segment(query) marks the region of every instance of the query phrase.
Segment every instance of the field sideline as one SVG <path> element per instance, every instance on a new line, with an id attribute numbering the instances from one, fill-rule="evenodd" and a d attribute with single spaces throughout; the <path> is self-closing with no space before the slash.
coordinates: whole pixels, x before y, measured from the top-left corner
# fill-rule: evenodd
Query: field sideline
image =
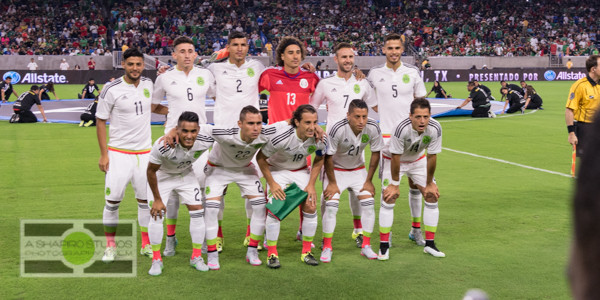
<path id="1" fill-rule="evenodd" d="M 265 266 L 266 252 L 259 253 L 264 266 L 254 267 L 245 262 L 245 249 L 242 244 L 245 227 L 245 210 L 237 188 L 229 188 L 224 219 L 225 249 L 221 256 L 221 271 L 202 273 L 188 267 L 191 246 L 188 229 L 189 217 L 185 208 L 181 209 L 178 227 L 179 246 L 177 256 L 165 258 L 164 274 L 156 278 L 147 275 L 151 259 L 138 256 L 138 277 L 131 278 L 19 278 L 19 219 L 102 219 L 104 177 L 97 165 L 99 156 L 95 128 L 80 128 L 72 124 L 10 124 L 5 121 L 0 122 L 0 135 L 3 154 L 0 163 L 0 201 L 4 206 L 1 213 L 0 236 L 5 254 L 0 257 L 0 278 L 3 283 L 0 298 L 90 298 L 109 297 L 126 298 L 191 297 L 236 298 L 349 298 L 460 299 L 469 288 L 482 288 L 494 299 L 570 299 L 570 294 L 565 274 L 571 234 L 571 197 L 573 180 L 568 177 L 571 153 L 564 122 L 564 107 L 571 82 L 531 82 L 544 99 L 544 110 L 493 119 L 472 119 L 468 117 L 441 118 L 444 151 L 439 155 L 436 176 L 441 194 L 439 223 L 436 244 L 448 256 L 440 260 L 425 254 L 422 249 L 406 239 L 410 224 L 406 178 L 401 182 L 401 196 L 395 208 L 394 236 L 389 262 L 367 261 L 350 237 L 352 225 L 346 194 L 342 197 L 334 242 L 333 262 L 309 268 L 300 261 L 300 243 L 294 241 L 298 223 L 298 213 L 294 212 L 282 225 L 279 247 L 282 269 L 270 270 Z M 137 219 L 137 209 L 130 187 L 120 210 L 120 219 Z M 456 98 L 467 98 L 466 82 L 443 83 L 444 88 Z M 56 87 L 60 99 L 74 98 L 84 85 Z M 320 256 L 321 223 L 319 219 L 314 256 Z M 500 99 L 499 83 L 483 83 L 492 89 L 496 99 Z M 154 140 L 162 135 L 162 126 L 152 126 Z M 378 250 L 378 227 L 376 223 L 373 245 Z M 16 85 L 17 94 L 29 87 Z M 545 172 L 523 166 L 552 171 Z"/>

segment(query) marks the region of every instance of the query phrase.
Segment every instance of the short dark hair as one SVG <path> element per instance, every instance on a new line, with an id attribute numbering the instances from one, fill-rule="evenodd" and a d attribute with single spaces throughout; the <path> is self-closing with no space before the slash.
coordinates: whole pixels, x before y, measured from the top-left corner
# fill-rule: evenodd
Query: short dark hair
<path id="1" fill-rule="evenodd" d="M 4 80 L 9 80 L 9 78 L 12 82 L 12 77 L 11 76 L 7 76 Z"/>
<path id="2" fill-rule="evenodd" d="M 410 106 L 410 113 L 413 114 L 416 109 L 419 108 L 424 108 L 428 109 L 429 112 L 431 112 L 431 107 L 430 103 L 426 98 L 422 97 L 416 97 L 412 102 Z"/>
<path id="3" fill-rule="evenodd" d="M 88 78 L 88 83 L 90 81 L 94 81 L 94 78 L 90 78 L 89 80 Z"/>
<path id="4" fill-rule="evenodd" d="M 192 39 L 186 36 L 180 36 L 176 38 L 173 43 L 173 51 L 179 44 L 183 44 L 185 43 L 189 44 L 194 45 Z M 157 57 L 156 59 L 158 59 Z"/>
<path id="5" fill-rule="evenodd" d="M 352 45 L 349 43 L 345 42 L 341 42 L 336 45 L 334 49 L 334 54 L 338 55 L 337 54 L 337 53 L 340 49 L 347 48 L 351 48 L 352 50 Z"/>
<path id="6" fill-rule="evenodd" d="M 276 49 L 276 57 L 277 65 L 283 67 L 284 63 L 281 57 L 287 47 L 291 45 L 297 45 L 301 50 L 301 59 L 304 60 L 306 56 L 306 50 L 303 44 L 298 38 L 290 36 L 283 37 Z"/>
<path id="7" fill-rule="evenodd" d="M 189 111 L 184 111 L 180 116 L 178 119 L 178 126 L 180 126 L 182 122 L 186 122 L 199 123 L 199 117 L 197 113 Z"/>
<path id="8" fill-rule="evenodd" d="M 137 48 L 129 48 L 124 52 L 123 53 L 123 60 L 127 60 L 130 57 L 139 57 L 143 59 L 143 53 Z"/>
<path id="9" fill-rule="evenodd" d="M 469 81 L 468 84 L 468 86 L 475 86 L 475 81 Z"/>
<path id="10" fill-rule="evenodd" d="M 296 121 L 300 122 L 302 119 L 302 115 L 303 113 L 307 113 L 316 114 L 317 112 L 315 108 L 312 105 L 308 104 L 304 104 L 296 108 L 292 115 L 292 119 L 291 126 L 296 127 L 295 121 Z"/>
<path id="11" fill-rule="evenodd" d="M 502 92 L 503 90 L 507 90 L 508 92 L 508 87 L 501 87 L 500 91 Z"/>
<path id="12" fill-rule="evenodd" d="M 354 109 L 367 109 L 368 111 L 368 106 L 365 101 L 364 101 L 360 99 L 353 99 L 350 103 L 348 109 L 348 113 L 352 113 Z"/>
<path id="13" fill-rule="evenodd" d="M 246 38 L 247 40 L 247 36 L 242 32 L 235 30 L 229 34 L 227 44 L 230 44 L 233 39 Z"/>
<path id="14" fill-rule="evenodd" d="M 403 45 L 404 43 L 403 39 L 401 35 L 396 33 L 391 33 L 386 36 L 385 35 L 384 41 L 384 45 L 387 41 L 392 40 L 399 40 Z"/>
<path id="15" fill-rule="evenodd" d="M 260 114 L 260 111 L 255 107 L 251 105 L 249 105 L 242 108 L 242 109 L 239 116 L 239 120 L 243 122 L 245 119 L 247 114 Z"/>
<path id="16" fill-rule="evenodd" d="M 522 80 L 521 79 L 520 83 L 526 83 L 526 81 Z"/>
<path id="17" fill-rule="evenodd" d="M 598 67 L 598 62 L 597 62 L 600 57 L 599 55 L 590 55 L 586 61 L 586 68 L 587 72 L 590 72 L 593 67 Z"/>
<path id="18" fill-rule="evenodd" d="M 30 88 L 31 91 L 35 91 L 39 90 L 39 86 L 35 85 L 32 85 Z"/>

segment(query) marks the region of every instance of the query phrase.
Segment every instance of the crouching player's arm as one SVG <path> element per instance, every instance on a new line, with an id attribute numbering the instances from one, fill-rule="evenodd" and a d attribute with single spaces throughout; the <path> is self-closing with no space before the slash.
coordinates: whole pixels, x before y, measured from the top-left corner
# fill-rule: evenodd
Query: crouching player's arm
<path id="1" fill-rule="evenodd" d="M 328 180 L 328 184 L 326 188 L 323 192 L 325 199 L 329 200 L 333 198 L 333 196 L 340 193 L 335 176 L 334 170 L 333 157 L 332 155 L 326 155 L 324 161 L 325 172 Z"/>
<path id="2" fill-rule="evenodd" d="M 152 193 L 154 198 L 151 209 L 150 213 L 152 217 L 156 218 L 158 217 L 162 218 L 165 212 L 166 212 L 166 208 L 161 198 L 159 193 L 156 173 L 159 169 L 161 165 L 150 163 L 149 162 L 147 170 L 147 180 Z"/>
<path id="3" fill-rule="evenodd" d="M 394 203 L 399 196 L 399 184 L 400 162 L 401 154 L 392 154 L 391 165 L 391 180 L 389 184 L 383 192 L 384 201 L 387 203 Z"/>
<path id="4" fill-rule="evenodd" d="M 307 203 L 311 204 L 316 206 L 317 192 L 316 194 L 315 184 L 319 175 L 324 164 L 324 156 L 318 154 L 323 154 L 318 152 L 315 157 L 311 171 L 309 181 L 304 191 L 308 193 L 307 199 Z"/>
<path id="5" fill-rule="evenodd" d="M 262 148 L 258 153 L 256 157 L 257 162 L 262 173 L 268 185 L 269 190 L 275 199 L 280 200 L 285 200 L 285 193 L 282 188 L 279 184 L 275 182 L 270 171 L 269 166 L 267 160 L 268 157 L 263 153 Z"/>
<path id="6" fill-rule="evenodd" d="M 373 177 L 377 168 L 379 164 L 380 157 L 380 153 L 381 152 L 377 151 L 371 153 L 371 157 L 369 165 L 368 173 L 365 182 L 361 191 L 366 191 L 370 193 L 374 198 L 375 194 L 375 188 L 372 182 Z"/>
<path id="7" fill-rule="evenodd" d="M 440 195 L 438 188 L 436 184 L 433 180 L 436 167 L 437 154 L 427 154 L 427 181 L 426 186 L 422 192 L 427 202 L 436 202 Z M 435 200 L 433 201 L 427 201 L 428 199 Z"/>

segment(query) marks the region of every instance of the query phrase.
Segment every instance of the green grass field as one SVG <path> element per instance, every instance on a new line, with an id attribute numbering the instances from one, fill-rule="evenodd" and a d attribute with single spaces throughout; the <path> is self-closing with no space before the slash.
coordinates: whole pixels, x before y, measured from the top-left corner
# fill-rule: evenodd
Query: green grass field
<path id="1" fill-rule="evenodd" d="M 469 288 L 482 288 L 494 299 L 569 299 L 570 295 L 565 274 L 571 231 L 570 208 L 573 180 L 569 177 L 452 151 L 461 151 L 564 174 L 569 174 L 571 153 L 564 124 L 564 106 L 570 82 L 532 82 L 543 98 L 545 110 L 523 115 L 476 120 L 466 117 L 440 118 L 444 130 L 443 151 L 439 156 L 436 176 L 440 191 L 440 219 L 435 243 L 448 257 L 440 259 L 424 254 L 422 249 L 406 239 L 410 224 L 406 179 L 401 180 L 402 195 L 395 210 L 394 241 L 389 262 L 370 261 L 361 256 L 350 236 L 352 223 L 347 201 L 342 199 L 339 211 L 332 263 L 309 267 L 300 262 L 300 243 L 294 241 L 298 223 L 298 213 L 293 213 L 282 224 L 279 246 L 282 269 L 270 270 L 265 266 L 253 267 L 245 262 L 245 249 L 242 245 L 245 228 L 245 213 L 238 189 L 231 188 L 227 196 L 224 223 L 225 249 L 221 256 L 221 271 L 200 273 L 187 266 L 192 247 L 188 231 L 189 217 L 184 207 L 180 213 L 178 229 L 179 244 L 177 256 L 165 258 L 164 275 L 155 278 L 147 275 L 151 259 L 139 256 L 137 278 L 21 278 L 19 274 L 19 219 L 102 219 L 104 177 L 97 165 L 99 157 L 95 129 L 68 124 L 18 124 L 0 123 L 3 154 L 0 163 L 0 197 L 3 208 L 0 214 L 0 235 L 5 253 L 0 258 L 1 298 L 94 298 L 105 297 L 128 298 L 258 298 L 355 298 L 460 299 Z M 120 210 L 120 219 L 136 219 L 138 210 L 129 188 Z M 446 90 L 456 97 L 467 97 L 466 83 L 444 83 Z M 57 93 L 61 99 L 73 91 L 77 93 L 81 86 L 67 87 L 59 86 Z M 499 83 L 488 84 L 499 100 Z M 161 136 L 162 126 L 153 126 L 153 138 Z M 376 233 L 372 243 L 377 250 L 379 238 Z M 321 238 L 320 220 L 315 241 Z M 260 258 L 266 261 L 266 252 L 261 252 Z M 24 86 L 17 86 L 17 92 L 25 90 Z"/>

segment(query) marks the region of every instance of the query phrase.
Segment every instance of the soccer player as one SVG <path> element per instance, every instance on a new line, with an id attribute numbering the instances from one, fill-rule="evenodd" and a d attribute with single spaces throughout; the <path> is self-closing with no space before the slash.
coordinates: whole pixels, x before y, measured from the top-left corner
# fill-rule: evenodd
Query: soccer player
<path id="1" fill-rule="evenodd" d="M 103 213 L 103 222 L 107 243 L 107 247 L 102 259 L 105 263 L 114 261 L 116 254 L 115 234 L 118 222 L 118 210 L 128 183 L 132 184 L 138 204 L 138 221 L 141 228 L 142 244 L 140 255 L 152 255 L 152 250 L 148 240 L 147 228 L 150 216 L 147 200 L 147 184 L 146 171 L 148 164 L 148 159 L 152 144 L 151 139 L 151 104 L 153 85 L 151 79 L 141 76 L 144 66 L 143 55 L 137 48 L 130 48 L 123 53 L 122 65 L 126 75 L 106 85 L 100 94 L 96 115 L 97 121 L 97 136 L 100 150 L 99 169 L 106 173 L 105 180 L 105 198 L 106 202 Z M 108 143 L 106 137 L 106 123 L 109 118 L 111 122 Z"/>
<path id="2" fill-rule="evenodd" d="M 310 100 L 310 104 L 317 109 L 324 103 L 327 105 L 327 133 L 336 122 L 346 118 L 350 102 L 354 99 L 361 99 L 367 101 L 372 101 L 375 103 L 367 103 L 371 106 L 377 105 L 373 96 L 373 89 L 367 80 L 358 80 L 353 73 L 354 63 L 354 51 L 349 43 L 342 42 L 337 45 L 334 50 L 335 55 L 334 59 L 338 66 L 336 75 L 324 79 L 319 82 Z M 352 239 L 356 241 L 358 247 L 361 247 L 363 238 L 360 210 L 360 204 L 355 193 L 349 190 L 349 199 L 354 228 L 352 234 Z"/>
<path id="3" fill-rule="evenodd" d="M 82 90 L 81 99 L 94 99 L 95 97 L 95 92 L 100 90 L 98 86 L 95 83 L 94 79 L 90 78 L 88 81 L 88 85 L 87 83 Z"/>
<path id="4" fill-rule="evenodd" d="M 315 184 L 323 164 L 323 157 L 327 143 L 325 138 L 323 142 L 317 140 L 315 136 L 318 118 L 317 112 L 311 105 L 300 105 L 293 114 L 292 124 L 279 129 L 257 154 L 257 162 L 266 180 L 268 187 L 269 202 L 274 201 L 288 201 L 284 192 L 285 187 L 290 184 L 295 183 L 302 189 L 308 193 L 308 197 L 300 206 L 304 220 L 302 225 L 303 241 L 301 260 L 310 266 L 318 264 L 311 251 L 312 242 L 317 229 L 316 197 Z M 268 213 L 266 223 L 266 231 L 268 250 L 268 259 L 267 266 L 271 268 L 279 268 L 280 264 L 277 249 L 277 242 L 280 231 L 280 221 L 275 215 Z M 306 157 L 312 156 L 312 152 L 316 154 L 312 170 L 308 168 Z"/>
<path id="5" fill-rule="evenodd" d="M 147 175 L 149 187 L 153 196 L 150 221 L 148 227 L 148 232 L 153 254 L 152 264 L 149 271 L 149 275 L 158 275 L 162 273 L 163 263 L 160 251 L 163 235 L 163 228 L 164 214 L 172 193 L 176 194 L 188 208 L 190 216 L 190 231 L 193 250 L 190 262 L 191 266 L 200 271 L 208 271 L 208 267 L 204 262 L 200 252 L 205 236 L 204 210 L 202 204 L 202 197 L 199 184 L 192 167 L 194 163 L 213 143 L 213 139 L 199 132 L 199 116 L 195 112 L 185 111 L 179 116 L 176 128 L 179 142 L 173 147 L 164 144 L 160 139 L 155 142 L 150 153 Z"/>
<path id="6" fill-rule="evenodd" d="M 31 112 L 31 108 L 35 103 L 38 109 L 43 117 L 43 122 L 47 122 L 44 110 L 39 99 L 39 87 L 36 85 L 32 85 L 29 91 L 22 93 L 18 98 L 13 105 L 13 109 L 14 113 L 10 120 L 10 123 L 34 123 L 38 122 L 37 117 Z"/>
<path id="7" fill-rule="evenodd" d="M 326 176 L 323 182 L 324 189 L 323 194 L 325 200 L 322 204 L 323 218 L 323 248 L 320 259 L 323 262 L 330 262 L 332 255 L 332 242 L 341 191 L 348 189 L 353 191 L 358 197 L 362 217 L 363 235 L 361 254 L 370 259 L 377 259 L 377 254 L 373 252 L 370 241 L 375 221 L 374 201 L 375 191 L 372 180 L 380 160 L 380 152 L 384 145 L 379 126 L 375 120 L 368 118 L 368 106 L 364 100 L 356 99 L 350 102 L 347 113 L 347 117 L 335 123 L 328 132 L 330 141 L 327 150 L 325 160 L 325 170 Z M 368 144 L 371 150 L 371 156 L 368 171 L 365 170 L 365 163 L 363 153 Z"/>
<path id="8" fill-rule="evenodd" d="M 431 118 L 431 108 L 429 102 L 423 98 L 416 98 L 411 104 L 409 117 L 397 124 L 390 142 L 389 147 L 392 154 L 391 171 L 391 181 L 382 193 L 384 200 L 381 204 L 379 216 L 380 224 L 380 247 L 378 260 L 389 260 L 389 244 L 385 242 L 390 229 L 393 223 L 393 209 L 399 193 L 399 182 L 402 176 L 406 174 L 418 188 L 426 200 L 423 216 L 423 220 L 425 227 L 425 245 L 424 252 L 437 257 L 445 257 L 444 253 L 437 249 L 434 242 L 439 217 L 438 200 L 440 195 L 434 179 L 437 159 L 437 153 L 441 153 L 442 137 L 442 131 L 440 123 Z"/>
<path id="9" fill-rule="evenodd" d="M 276 131 L 279 126 L 287 125 L 287 122 L 280 122 L 262 129 L 262 117 L 258 109 L 252 105 L 248 105 L 241 110 L 237 127 L 232 128 L 219 126 L 215 126 L 209 133 L 216 143 L 210 153 L 205 171 L 206 178 L 205 185 L 206 200 L 205 204 L 206 218 L 206 233 L 208 256 L 208 265 L 211 270 L 216 270 L 220 268 L 217 248 L 218 214 L 224 191 L 228 184 L 235 182 L 239 187 L 243 196 L 252 206 L 252 214 L 250 224 L 250 238 L 246 258 L 251 265 L 258 265 L 262 263 L 258 257 L 257 247 L 260 240 L 262 240 L 265 227 L 266 215 L 266 201 L 263 188 L 255 166 L 250 162 L 256 153 L 269 139 Z"/>
<path id="10" fill-rule="evenodd" d="M 506 98 L 504 106 L 501 113 L 507 112 L 505 113 L 514 113 L 520 110 L 522 114 L 523 113 L 528 104 L 529 100 L 525 100 L 522 94 L 515 90 L 510 90 L 506 87 L 502 87 L 501 90 L 502 96 Z M 507 105 L 510 107 L 506 110 Z"/>
<path id="11" fill-rule="evenodd" d="M 488 118 L 486 117 L 494 118 L 497 116 L 490 110 L 491 106 L 488 96 L 481 88 L 477 87 L 473 81 L 470 81 L 467 86 L 467 88 L 470 93 L 469 97 L 465 101 L 459 105 L 456 109 L 460 109 L 466 105 L 471 102 L 473 109 L 471 116 L 475 118 L 480 117 Z"/>
<path id="12" fill-rule="evenodd" d="M 596 113 L 600 99 L 600 66 L 599 64 L 600 56 L 596 55 L 591 55 L 586 61 L 587 76 L 576 81 L 571 87 L 566 105 L 565 115 L 565 119 L 568 131 L 568 141 L 574 148 L 576 146 L 577 156 L 581 157 L 583 154 L 583 148 L 586 141 L 584 138 L 590 129 L 593 118 Z"/>
<path id="13" fill-rule="evenodd" d="M 177 63 L 175 67 L 170 68 L 156 79 L 152 101 L 153 112 L 168 115 L 164 131 L 166 136 L 177 124 L 178 117 L 185 111 L 191 111 L 198 115 L 200 124 L 207 124 L 205 104 L 206 97 L 214 97 L 214 77 L 210 71 L 193 65 L 197 54 L 192 40 L 187 37 L 181 36 L 174 39 L 172 57 Z M 169 199 L 166 219 L 167 227 L 167 235 L 164 256 L 174 256 L 177 242 L 176 235 L 176 226 L 179 207 L 179 197 L 173 194 Z M 204 174 L 203 170 L 209 153 L 205 151 L 202 156 L 195 161 L 193 169 L 202 190 L 204 187 Z M 168 103 L 168 107 L 158 106 L 165 97 Z"/>
<path id="14" fill-rule="evenodd" d="M 402 35 L 394 34 L 388 34 L 384 40 L 383 52 L 387 58 L 384 65 L 372 68 L 368 75 L 368 79 L 374 87 L 377 101 L 377 105 L 374 109 L 380 114 L 380 125 L 385 145 L 381 153 L 382 158 L 380 172 L 382 176 L 382 191 L 389 183 L 389 177 L 391 162 L 391 155 L 387 146 L 392 133 L 398 120 L 402 120 L 408 117 L 411 103 L 415 97 L 424 97 L 426 93 L 425 86 L 419 72 L 418 68 L 401 62 L 401 58 L 404 48 Z M 408 237 L 419 245 L 425 245 L 421 232 L 421 220 L 422 198 L 416 186 L 409 178 L 409 204 L 412 220 L 412 227 Z"/>
<path id="15" fill-rule="evenodd" d="M 1 82 L 0 83 L 0 92 L 2 103 L 4 103 L 8 101 L 11 95 L 12 94 L 13 94 L 18 98 L 19 96 L 13 88 L 12 81 L 12 77 L 8 76 Z"/>

